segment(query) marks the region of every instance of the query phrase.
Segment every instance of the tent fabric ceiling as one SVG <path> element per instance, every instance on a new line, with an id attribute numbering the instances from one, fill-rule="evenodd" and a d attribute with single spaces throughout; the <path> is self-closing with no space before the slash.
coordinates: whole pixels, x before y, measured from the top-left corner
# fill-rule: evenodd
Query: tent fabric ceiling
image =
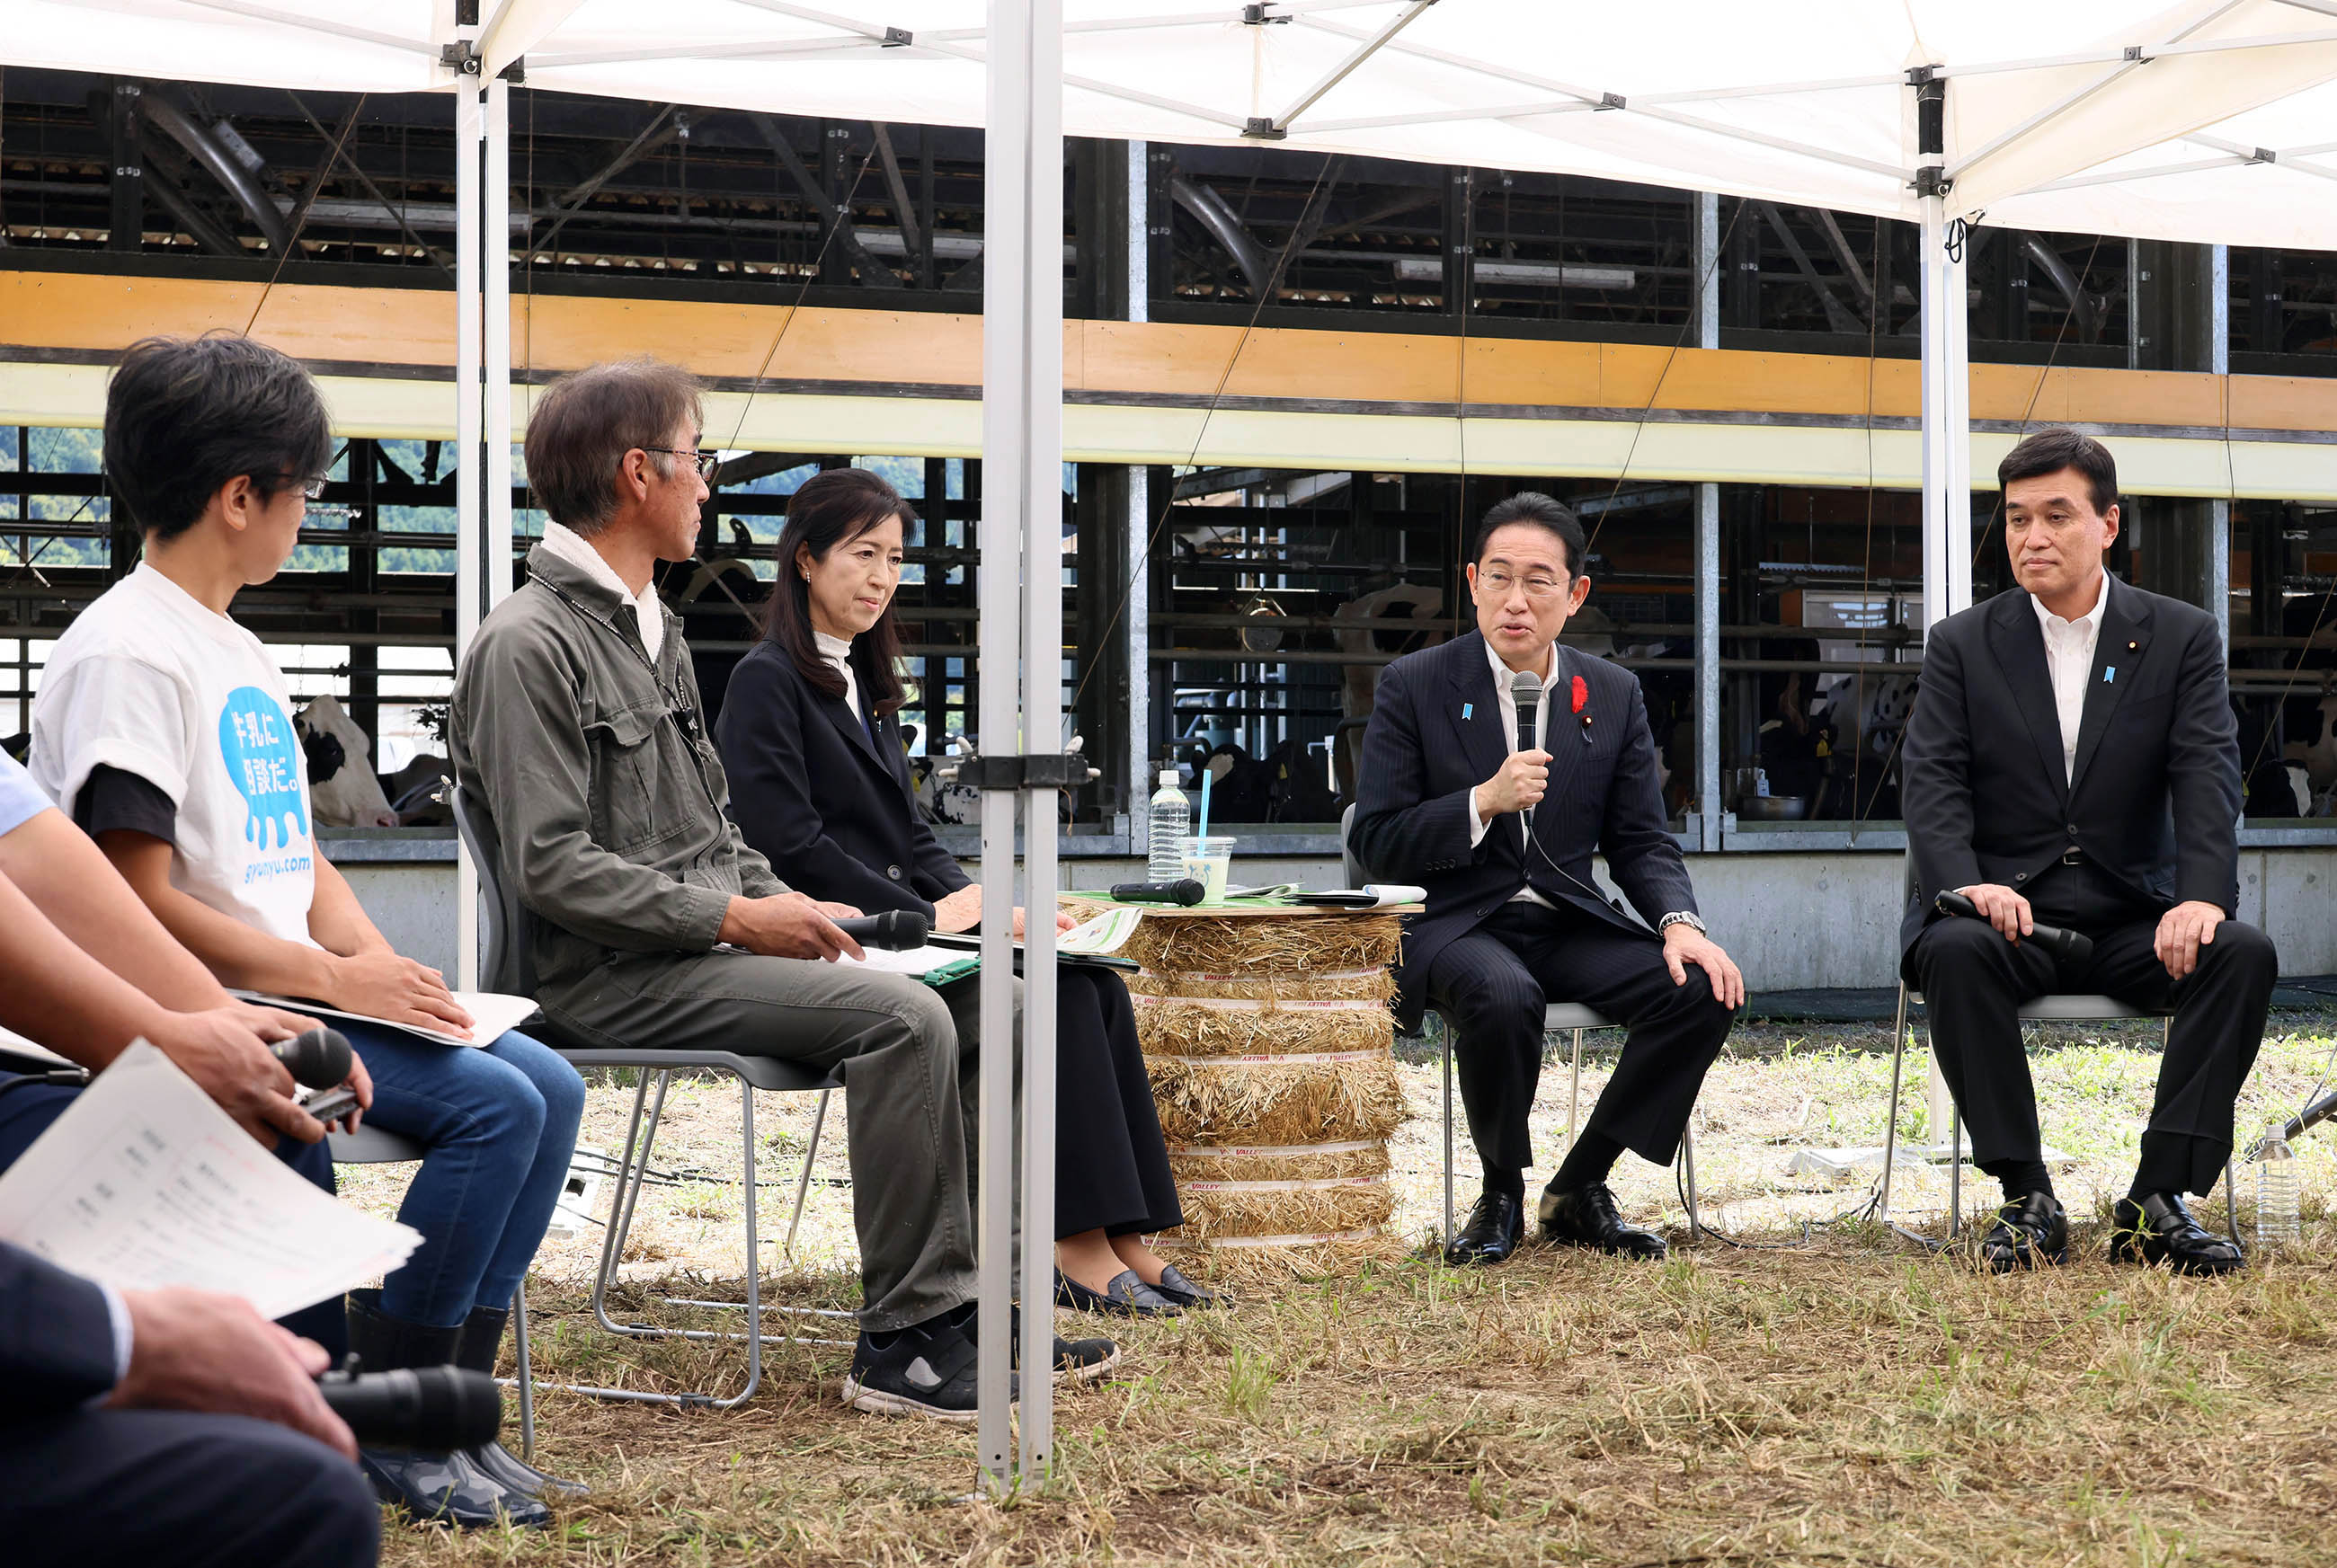
<path id="1" fill-rule="evenodd" d="M 2337 0 L 1816 0 L 1750 7 L 1736 0 L 1648 0 L 1615 7 L 1533 0 L 1065 0 L 1065 130 L 1073 135 L 1236 143 L 1262 122 L 1284 148 L 1589 176 L 1913 219 L 1917 137 L 1911 67 L 1935 66 L 1946 79 L 1949 215 L 2030 229 L 2337 250 Z M 803 114 L 975 126 L 984 118 L 985 0 L 482 0 L 483 24 L 458 28 L 448 0 L 5 0 L 0 3 L 10 63 L 304 88 L 412 93 L 452 83 L 443 47 L 473 39 L 490 73 L 521 59 L 529 85 L 599 95 Z"/>

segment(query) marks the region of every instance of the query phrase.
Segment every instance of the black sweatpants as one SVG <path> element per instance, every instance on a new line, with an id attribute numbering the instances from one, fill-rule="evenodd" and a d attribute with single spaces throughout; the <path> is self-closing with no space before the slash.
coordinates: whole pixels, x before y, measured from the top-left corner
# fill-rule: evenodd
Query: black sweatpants
<path id="1" fill-rule="evenodd" d="M 369 1568 L 377 1559 L 381 1514 L 371 1487 L 357 1466 L 317 1441 L 282 1427 L 240 1417 L 154 1410 L 85 1409 L 57 1417 L 0 1424 L 0 1556 L 14 1568 L 91 1568 L 104 1563 L 142 1568 Z"/>
<path id="2" fill-rule="evenodd" d="M 2174 1010 L 2142 1150 L 2142 1186 L 2206 1194 L 2233 1150 L 2233 1106 L 2258 1051 L 2277 968 L 2274 946 L 2259 929 L 2230 920 L 2218 925 L 2192 974 L 2173 980 L 2153 950 L 2163 907 L 2140 901 L 2097 867 L 2080 864 L 2051 868 L 2029 894 L 2035 920 L 2080 930 L 2096 943 L 2089 962 L 2065 966 L 2035 942 L 2010 943 L 1982 920 L 1950 917 L 1935 919 L 1906 950 L 1902 974 L 1924 998 L 1939 1066 L 1968 1129 L 1972 1160 L 1982 1168 L 2042 1158 L 2035 1096 L 2016 1010 L 2024 1000 L 2050 992 L 2104 993 L 2137 1008 Z"/>
<path id="3" fill-rule="evenodd" d="M 1428 1000 L 1452 1026 L 1460 1088 L 1472 1140 L 1486 1170 L 1522 1170 L 1533 1164 L 1528 1119 L 1541 1066 L 1544 1009 L 1550 1001 L 1584 1004 L 1628 1027 L 1617 1068 L 1584 1125 L 1660 1165 L 1673 1160 L 1705 1075 L 1721 1049 L 1734 1018 L 1700 966 L 1688 965 L 1685 985 L 1675 985 L 1655 934 L 1631 932 L 1581 911 L 1512 902 L 1437 955 L 1428 977 Z"/>

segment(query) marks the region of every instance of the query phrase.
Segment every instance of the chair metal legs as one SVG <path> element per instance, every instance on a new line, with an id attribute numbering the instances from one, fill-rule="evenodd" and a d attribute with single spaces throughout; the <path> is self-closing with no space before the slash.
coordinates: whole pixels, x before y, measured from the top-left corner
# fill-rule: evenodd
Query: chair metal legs
<path id="1" fill-rule="evenodd" d="M 1572 1031 L 1572 1053 L 1570 1076 L 1570 1097 L 1567 1143 L 1568 1152 L 1571 1153 L 1578 1137 L 1580 1081 L 1584 1030 L 1577 1028 Z"/>
<path id="2" fill-rule="evenodd" d="M 808 1186 L 832 1091 L 824 1089 L 820 1093 L 813 1126 L 798 1181 L 793 1210 L 787 1235 L 782 1247 L 782 1259 L 791 1261 L 793 1248 L 806 1203 Z"/>
<path id="3" fill-rule="evenodd" d="M 1878 1222 L 1888 1225 L 1891 1218 L 1897 1137 L 1897 1116 L 1901 1102 L 1909 996 L 1903 981 L 1899 988 L 1896 1020 L 1894 1024 L 1891 1091 L 1887 1120 L 1881 1192 L 1877 1210 Z"/>
<path id="4" fill-rule="evenodd" d="M 514 1290 L 512 1310 L 517 1359 L 516 1381 L 520 1405 L 523 1461 L 532 1463 L 533 1456 L 534 1428 L 533 1385 L 523 1279 Z"/>
<path id="5" fill-rule="evenodd" d="M 1443 1244 L 1450 1248 L 1456 1234 L 1454 1205 L 1453 1080 L 1453 1039 L 1451 1023 L 1440 1018 L 1440 1037 L 1442 1047 L 1442 1152 Z"/>

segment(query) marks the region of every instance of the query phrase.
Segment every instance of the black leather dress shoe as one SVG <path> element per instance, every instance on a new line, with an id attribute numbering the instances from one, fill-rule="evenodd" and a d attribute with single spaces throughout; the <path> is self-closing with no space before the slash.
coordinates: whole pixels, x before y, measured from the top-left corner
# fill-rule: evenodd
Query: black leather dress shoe
<path id="1" fill-rule="evenodd" d="M 2067 1261 L 2068 1226 L 2065 1210 L 2053 1194 L 2034 1192 L 2017 1203 L 2009 1202 L 2000 1208 L 1993 1223 L 1979 1242 L 1979 1256 L 1983 1264 L 1994 1272 L 2004 1273 L 2024 1269 L 2059 1265 Z"/>
<path id="2" fill-rule="evenodd" d="M 2119 1199 L 2114 1207 L 2110 1254 L 2112 1261 L 2155 1266 L 2164 1262 L 2176 1274 L 2219 1274 L 2245 1268 L 2244 1251 L 2234 1239 L 2214 1234 L 2198 1224 L 2177 1193 L 2162 1193 Z"/>
<path id="3" fill-rule="evenodd" d="M 1668 1254 L 1667 1243 L 1657 1233 L 1621 1221 L 1612 1192 L 1604 1183 L 1590 1183 L 1569 1193 L 1545 1191 L 1538 1206 L 1538 1218 L 1546 1239 L 1559 1244 L 1596 1248 L 1603 1251 L 1644 1261 L 1663 1261 Z"/>
<path id="4" fill-rule="evenodd" d="M 1501 1263 L 1512 1254 L 1523 1234 L 1521 1198 L 1502 1193 L 1486 1192 L 1481 1195 L 1465 1222 L 1445 1249 L 1444 1261 L 1452 1266 L 1480 1266 Z"/>

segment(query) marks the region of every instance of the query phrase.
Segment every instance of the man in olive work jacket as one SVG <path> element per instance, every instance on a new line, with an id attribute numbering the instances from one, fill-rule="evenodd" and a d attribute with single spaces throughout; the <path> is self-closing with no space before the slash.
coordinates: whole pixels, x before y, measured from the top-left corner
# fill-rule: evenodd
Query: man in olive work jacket
<path id="1" fill-rule="evenodd" d="M 697 383 L 680 368 L 644 359 L 597 365 L 554 385 L 534 408 L 525 444 L 530 483 L 552 521 L 528 559 L 531 579 L 485 619 L 457 677 L 449 730 L 458 787 L 493 817 L 504 879 L 530 915 L 526 938 L 543 1012 L 570 1044 L 761 1053 L 844 1074 L 850 1106 L 848 1142 L 864 1283 L 861 1332 L 844 1398 L 861 1409 L 972 1420 L 976 1409 L 971 1320 L 974 1260 L 957 1032 L 948 1006 L 917 980 L 830 961 L 861 950 L 833 920 L 856 911 L 790 891 L 726 817 L 727 779 L 701 723 L 698 687 L 679 624 L 650 583 L 655 562 L 691 557 L 713 455 L 698 452 L 702 417 Z"/>

